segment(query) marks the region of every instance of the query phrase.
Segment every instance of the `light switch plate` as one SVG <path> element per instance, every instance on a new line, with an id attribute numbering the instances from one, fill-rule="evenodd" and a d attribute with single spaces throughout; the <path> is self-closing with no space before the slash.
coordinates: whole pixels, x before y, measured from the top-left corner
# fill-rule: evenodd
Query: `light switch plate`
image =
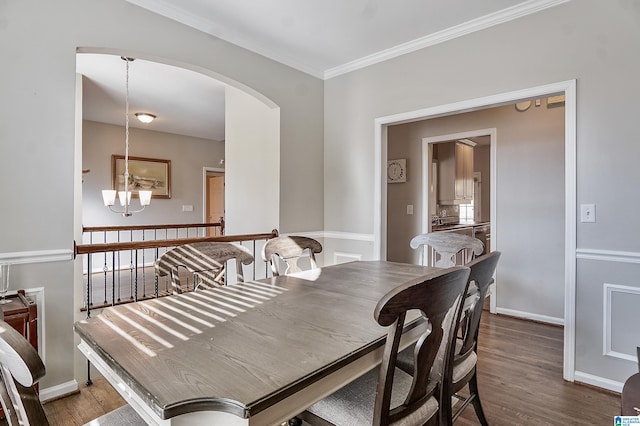
<path id="1" fill-rule="evenodd" d="M 407 205 L 407 215 L 413 215 L 413 205 Z"/>
<path id="2" fill-rule="evenodd" d="M 581 222 L 586 223 L 596 223 L 596 215 L 595 204 L 580 204 L 580 218 Z"/>

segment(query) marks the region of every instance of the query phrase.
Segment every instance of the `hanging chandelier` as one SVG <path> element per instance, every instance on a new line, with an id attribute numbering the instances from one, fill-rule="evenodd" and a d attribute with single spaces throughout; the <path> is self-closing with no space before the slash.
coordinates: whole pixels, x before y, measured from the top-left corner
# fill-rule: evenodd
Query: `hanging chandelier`
<path id="1" fill-rule="evenodd" d="M 113 212 L 120 214 L 125 217 L 128 217 L 135 213 L 141 212 L 151 202 L 152 190 L 139 190 L 138 193 L 141 208 L 136 210 L 131 210 L 131 199 L 132 193 L 129 188 L 131 183 L 129 172 L 129 78 L 129 64 L 136 59 L 129 57 L 120 57 L 126 64 L 125 93 L 125 146 L 124 169 L 124 191 L 117 191 L 113 189 L 102 191 L 103 201 L 105 205 Z M 116 196 L 117 193 L 122 210 L 114 209 Z"/>

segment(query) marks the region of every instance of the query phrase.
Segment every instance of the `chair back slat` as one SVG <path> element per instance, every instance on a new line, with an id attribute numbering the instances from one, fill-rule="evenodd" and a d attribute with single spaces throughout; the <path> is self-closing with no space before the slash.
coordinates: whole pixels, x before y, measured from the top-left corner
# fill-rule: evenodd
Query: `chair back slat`
<path id="1" fill-rule="evenodd" d="M 459 322 L 462 326 L 462 345 L 457 354 L 459 356 L 465 356 L 468 352 L 476 350 L 477 338 L 484 301 L 488 291 L 489 287 L 493 282 L 493 277 L 497 267 L 501 254 L 499 251 L 495 251 L 479 257 L 473 260 L 466 265 L 470 268 L 469 285 L 467 293 L 467 300 L 470 303 L 464 303 Z"/>

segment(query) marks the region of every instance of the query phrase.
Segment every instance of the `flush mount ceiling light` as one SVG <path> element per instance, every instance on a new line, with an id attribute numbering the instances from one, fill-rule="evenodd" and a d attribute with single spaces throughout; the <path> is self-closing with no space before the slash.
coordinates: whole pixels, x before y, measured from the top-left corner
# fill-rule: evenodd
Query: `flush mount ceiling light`
<path id="1" fill-rule="evenodd" d="M 137 210 L 131 210 L 130 205 L 131 197 L 130 184 L 134 183 L 134 179 L 130 179 L 129 170 L 129 78 L 129 68 L 130 62 L 134 61 L 134 58 L 126 57 L 120 57 L 126 63 L 125 86 L 125 143 L 124 172 L 123 177 L 124 191 L 108 190 L 103 190 L 102 193 L 104 203 L 110 210 L 123 216 L 128 217 L 135 213 L 142 211 L 151 202 L 152 190 L 142 190 L 138 191 L 141 208 Z M 116 192 L 118 196 L 120 203 L 123 208 L 122 210 L 117 210 L 112 207 L 115 204 Z"/>
<path id="2" fill-rule="evenodd" d="M 142 112 L 137 112 L 139 113 L 135 113 L 135 115 L 139 121 L 145 124 L 148 124 L 152 122 L 156 117 L 156 115 L 150 113 Z"/>

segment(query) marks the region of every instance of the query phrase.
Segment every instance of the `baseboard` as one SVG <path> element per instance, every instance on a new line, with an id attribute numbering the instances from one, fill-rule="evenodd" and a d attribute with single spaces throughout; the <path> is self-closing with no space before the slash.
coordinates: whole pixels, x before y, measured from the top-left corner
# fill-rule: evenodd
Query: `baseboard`
<path id="1" fill-rule="evenodd" d="M 578 371 L 575 371 L 574 376 L 574 381 L 586 384 L 616 392 L 621 393 L 624 384 L 620 382 L 615 381 L 591 374 Z"/>
<path id="2" fill-rule="evenodd" d="M 504 308 L 496 307 L 496 313 L 529 320 L 545 323 L 564 326 L 564 319 L 560 318 L 537 314 L 521 311 Z"/>
<path id="3" fill-rule="evenodd" d="M 75 379 L 68 382 L 46 388 L 41 388 L 39 392 L 40 401 L 44 402 L 58 398 L 78 391 L 79 387 L 77 382 Z"/>

